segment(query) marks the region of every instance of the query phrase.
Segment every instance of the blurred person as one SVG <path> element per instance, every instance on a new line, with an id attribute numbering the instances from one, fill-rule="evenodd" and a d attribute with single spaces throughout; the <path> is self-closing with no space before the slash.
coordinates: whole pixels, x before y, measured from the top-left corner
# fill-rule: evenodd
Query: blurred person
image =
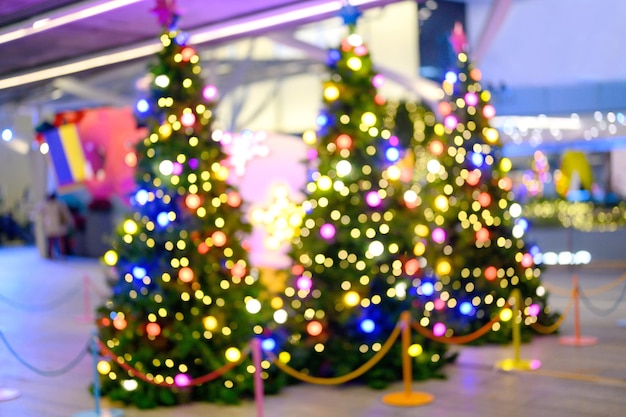
<path id="1" fill-rule="evenodd" d="M 74 225 L 74 219 L 68 207 L 64 202 L 57 199 L 56 193 L 50 193 L 45 200 L 36 209 L 37 214 L 41 216 L 42 220 L 44 234 L 46 239 L 47 248 L 46 253 L 48 258 L 52 259 L 56 253 L 61 258 L 69 254 L 68 237 L 70 231 Z"/>

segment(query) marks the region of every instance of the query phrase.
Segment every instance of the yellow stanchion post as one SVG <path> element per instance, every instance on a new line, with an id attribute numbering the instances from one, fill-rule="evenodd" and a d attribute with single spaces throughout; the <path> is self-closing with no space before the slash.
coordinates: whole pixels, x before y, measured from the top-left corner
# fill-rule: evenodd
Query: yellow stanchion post
<path id="1" fill-rule="evenodd" d="M 579 287 L 578 278 L 575 274 L 573 277 L 573 291 L 574 313 L 574 336 L 564 336 L 558 339 L 560 344 L 570 346 L 589 346 L 594 345 L 598 342 L 596 337 L 581 336 L 580 331 L 579 295 Z"/>
<path id="2" fill-rule="evenodd" d="M 404 390 L 401 392 L 391 393 L 384 396 L 381 400 L 386 404 L 396 406 L 416 406 L 431 403 L 434 399 L 433 394 L 412 391 L 412 362 L 409 351 L 411 340 L 411 317 L 409 312 L 406 311 L 401 314 L 402 330 L 402 361 L 403 383 Z"/>
<path id="3" fill-rule="evenodd" d="M 521 315 L 520 311 L 521 307 L 521 294 L 519 289 L 514 289 L 511 293 L 510 297 L 514 299 L 512 306 L 512 340 L 514 351 L 514 357 L 502 360 L 495 364 L 496 368 L 504 371 L 521 370 L 534 370 L 540 367 L 540 360 L 525 360 L 520 358 L 521 340 Z"/>

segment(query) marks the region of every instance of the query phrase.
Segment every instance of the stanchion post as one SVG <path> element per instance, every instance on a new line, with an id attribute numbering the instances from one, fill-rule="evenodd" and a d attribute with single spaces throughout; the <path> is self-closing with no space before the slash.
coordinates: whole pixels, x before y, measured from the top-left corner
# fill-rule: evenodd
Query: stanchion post
<path id="1" fill-rule="evenodd" d="M 520 358 L 521 342 L 521 293 L 519 289 L 514 289 L 509 296 L 514 300 L 511 307 L 512 313 L 512 342 L 514 350 L 514 356 L 515 357 L 498 361 L 495 365 L 496 368 L 504 371 L 521 370 L 537 370 L 540 366 L 540 360 L 524 360 Z"/>
<path id="2" fill-rule="evenodd" d="M 101 402 L 100 379 L 98 369 L 98 350 L 99 352 L 98 340 L 96 331 L 94 331 L 92 335 L 91 348 L 92 352 L 94 377 L 93 386 L 94 406 L 94 410 L 85 411 L 74 415 L 73 417 L 123 417 L 124 414 L 122 410 L 116 409 L 101 409 Z"/>
<path id="3" fill-rule="evenodd" d="M 382 401 L 386 404 L 396 406 L 415 406 L 427 404 L 434 400 L 434 396 L 428 393 L 416 392 L 412 392 L 412 365 L 411 358 L 409 354 L 409 350 L 411 342 L 411 316 L 409 311 L 401 312 L 400 321 L 402 328 L 401 342 L 402 344 L 402 363 L 403 385 L 404 389 L 403 392 L 387 394 L 383 397 Z"/>
<path id="4" fill-rule="evenodd" d="M 574 306 L 574 336 L 564 336 L 559 339 L 559 343 L 563 345 L 574 346 L 589 346 L 597 344 L 597 338 L 591 337 L 581 336 L 580 325 L 580 315 L 579 304 L 580 296 L 579 281 L 577 275 L 573 275 L 572 279 L 573 283 L 573 289 L 572 293 Z"/>
<path id="5" fill-rule="evenodd" d="M 254 392 L 257 411 L 257 417 L 263 417 L 264 390 L 263 385 L 261 374 L 262 369 L 261 364 L 262 360 L 261 347 L 261 343 L 259 338 L 253 338 L 251 342 L 253 364 L 255 369 L 254 376 Z"/>
<path id="6" fill-rule="evenodd" d="M 93 318 L 91 310 L 91 301 L 90 297 L 91 285 L 89 277 L 86 273 L 83 277 L 83 316 L 78 318 L 79 321 L 84 322 L 89 322 L 93 321 Z"/>

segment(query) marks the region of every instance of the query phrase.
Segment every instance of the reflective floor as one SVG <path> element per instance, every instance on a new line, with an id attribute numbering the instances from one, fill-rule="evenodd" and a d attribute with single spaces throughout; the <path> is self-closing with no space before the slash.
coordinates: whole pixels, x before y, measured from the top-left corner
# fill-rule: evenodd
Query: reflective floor
<path id="1" fill-rule="evenodd" d="M 562 344 L 566 336 L 575 336 L 573 309 L 561 325 L 561 335 L 536 337 L 532 343 L 521 346 L 520 358 L 542 362 L 538 370 L 525 372 L 496 370 L 494 366 L 498 361 L 515 357 L 512 346 L 452 347 L 460 353 L 456 363 L 445 368 L 447 379 L 412 383 L 409 392 L 431 394 L 435 400 L 427 405 L 403 407 L 386 405 L 381 399 L 389 393 L 405 393 L 404 384 L 398 383 L 380 392 L 358 386 L 317 386 L 304 384 L 283 390 L 279 395 L 266 397 L 261 407 L 251 401 L 238 406 L 219 406 L 203 403 L 143 411 L 102 402 L 100 416 L 106 417 L 110 408 L 130 417 L 270 416 L 275 417 L 397 417 L 420 416 L 453 417 L 499 416 L 514 417 L 626 417 L 626 303 L 620 300 L 624 296 L 626 263 L 613 262 L 610 267 L 550 268 L 542 275 L 546 285 L 552 289 L 551 305 L 562 312 L 568 302 L 573 276 L 578 277 L 586 302 L 580 302 L 580 339 L 597 338 L 595 345 L 581 347 Z M 41 259 L 35 247 L 2 247 L 0 254 L 0 417 L 49 417 L 96 416 L 94 399 L 87 390 L 93 376 L 92 357 L 83 354 L 93 330 L 90 320 L 91 310 L 106 294 L 103 271 L 97 260 L 74 258 L 58 261 Z M 78 364 L 69 371 L 61 369 L 76 359 Z"/>

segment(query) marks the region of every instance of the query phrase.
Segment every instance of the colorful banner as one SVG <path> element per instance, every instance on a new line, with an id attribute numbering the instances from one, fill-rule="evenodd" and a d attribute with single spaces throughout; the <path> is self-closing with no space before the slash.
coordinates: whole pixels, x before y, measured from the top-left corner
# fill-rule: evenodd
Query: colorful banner
<path id="1" fill-rule="evenodd" d="M 59 187 L 73 185 L 81 182 L 87 179 L 88 175 L 86 167 L 86 161 L 82 145 L 75 124 L 66 124 L 55 129 L 51 129 L 45 132 L 44 136 L 49 148 L 49 156 L 55 171 Z"/>

